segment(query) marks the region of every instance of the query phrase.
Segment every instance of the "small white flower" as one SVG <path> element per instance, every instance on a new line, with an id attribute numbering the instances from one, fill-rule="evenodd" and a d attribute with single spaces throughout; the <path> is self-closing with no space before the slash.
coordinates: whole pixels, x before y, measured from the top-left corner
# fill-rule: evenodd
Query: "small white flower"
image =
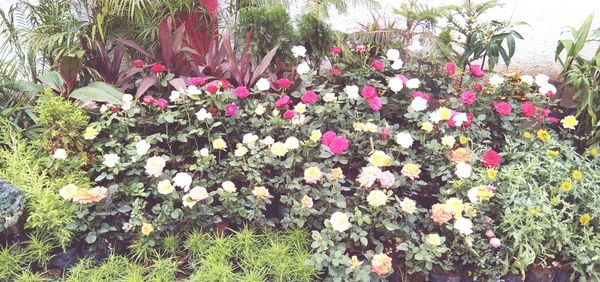
<path id="1" fill-rule="evenodd" d="M 475 204 L 479 202 L 479 198 L 477 196 L 478 187 L 473 187 L 468 191 L 467 195 L 471 203 Z"/>
<path id="2" fill-rule="evenodd" d="M 248 149 L 244 146 L 240 144 L 239 144 L 240 146 L 234 152 L 234 156 L 239 157 L 241 157 L 247 154 L 248 153 Z"/>
<path id="3" fill-rule="evenodd" d="M 108 106 L 104 104 L 100 107 L 100 112 L 103 113 L 104 113 L 108 110 Z"/>
<path id="4" fill-rule="evenodd" d="M 458 219 L 457 219 L 454 224 L 454 228 L 456 228 L 461 234 L 465 235 L 469 235 L 473 233 L 473 223 L 469 219 L 462 217 Z"/>
<path id="5" fill-rule="evenodd" d="M 505 82 L 505 78 L 497 74 L 494 74 L 490 77 L 489 82 L 490 84 L 494 86 L 498 86 Z"/>
<path id="6" fill-rule="evenodd" d="M 232 193 L 236 192 L 236 187 L 234 183 L 230 181 L 226 181 L 222 183 L 222 186 L 223 190 L 227 192 Z"/>
<path id="7" fill-rule="evenodd" d="M 328 102 L 333 102 L 337 101 L 337 98 L 335 93 L 331 92 L 327 93 L 323 96 L 323 101 Z"/>
<path id="8" fill-rule="evenodd" d="M 209 152 L 208 148 L 202 148 L 200 151 L 200 155 L 203 157 L 205 157 L 209 156 Z"/>
<path id="9" fill-rule="evenodd" d="M 264 139 L 260 140 L 261 143 L 265 145 L 270 145 L 274 144 L 274 139 L 270 136 L 265 137 Z"/>
<path id="10" fill-rule="evenodd" d="M 420 83 L 419 79 L 415 78 L 411 79 L 409 79 L 406 83 L 406 87 L 410 89 L 415 89 L 419 88 L 420 84 Z"/>
<path id="11" fill-rule="evenodd" d="M 255 85 L 256 86 L 258 90 L 262 91 L 266 91 L 270 89 L 270 83 L 267 79 L 263 78 L 260 78 Z"/>
<path id="12" fill-rule="evenodd" d="M 345 85 L 344 91 L 347 95 L 349 99 L 355 100 L 360 98 L 359 94 L 359 90 L 358 86 L 354 85 L 347 85 L 346 87 Z"/>
<path id="13" fill-rule="evenodd" d="M 541 86 L 547 84 L 548 84 L 549 78 L 547 75 L 543 74 L 539 74 L 535 76 L 535 81 L 536 85 Z"/>
<path id="14" fill-rule="evenodd" d="M 437 110 L 435 111 L 430 113 L 429 119 L 431 122 L 436 124 L 440 122 L 441 118 L 440 112 Z"/>
<path id="15" fill-rule="evenodd" d="M 404 148 L 409 148 L 413 145 L 414 141 L 414 140 L 409 132 L 404 131 L 397 134 L 396 137 L 395 141 Z"/>
<path id="16" fill-rule="evenodd" d="M 540 85 L 539 92 L 540 94 L 545 95 L 549 92 L 551 92 L 553 96 L 554 95 L 556 94 L 557 90 L 555 86 L 549 83 L 545 83 L 547 84 Z"/>
<path id="17" fill-rule="evenodd" d="M 309 72 L 310 71 L 310 67 L 307 63 L 303 62 L 297 66 L 296 70 L 298 74 L 303 75 Z"/>
<path id="18" fill-rule="evenodd" d="M 304 57 L 306 53 L 306 49 L 304 46 L 300 45 L 296 46 L 293 46 L 291 50 L 294 57 L 296 58 L 300 57 Z"/>
<path id="19" fill-rule="evenodd" d="M 255 145 L 256 141 L 258 141 L 259 137 L 257 135 L 250 133 L 248 133 L 243 136 L 242 143 L 246 145 L 251 147 Z"/>
<path id="20" fill-rule="evenodd" d="M 441 140 L 441 144 L 449 148 L 452 148 L 454 145 L 456 141 L 456 139 L 452 136 L 445 135 L 447 136 L 443 136 Z"/>
<path id="21" fill-rule="evenodd" d="M 60 189 L 59 194 L 63 199 L 68 200 L 72 200 L 74 195 L 76 195 L 79 189 L 76 185 L 72 184 L 68 184 Z"/>
<path id="22" fill-rule="evenodd" d="M 456 126 L 457 127 L 463 126 L 462 125 L 463 123 L 468 121 L 468 117 L 466 113 L 459 113 L 452 117 L 452 118 Z"/>
<path id="23" fill-rule="evenodd" d="M 394 61 L 393 62 L 391 66 L 392 69 L 394 70 L 398 70 L 402 68 L 404 63 L 401 59 L 398 59 Z"/>
<path id="24" fill-rule="evenodd" d="M 183 188 L 186 193 L 189 189 L 192 183 L 192 176 L 189 174 L 180 172 L 175 175 L 173 179 L 174 183 L 174 185 L 178 187 Z"/>
<path id="25" fill-rule="evenodd" d="M 293 125 L 303 125 L 305 122 L 306 116 L 303 114 L 299 115 L 295 115 L 292 119 L 291 121 Z"/>
<path id="26" fill-rule="evenodd" d="M 131 109 L 132 103 L 130 102 L 124 102 L 121 106 L 121 108 L 125 111 L 127 111 Z"/>
<path id="27" fill-rule="evenodd" d="M 135 146 L 136 150 L 136 154 L 139 156 L 142 156 L 146 154 L 149 150 L 151 146 L 147 141 L 143 140 L 137 142 Z"/>
<path id="28" fill-rule="evenodd" d="M 392 77 L 388 82 L 388 86 L 393 92 L 397 92 L 403 89 L 403 82 L 401 78 L 397 77 Z"/>
<path id="29" fill-rule="evenodd" d="M 133 96 L 130 94 L 125 94 L 122 97 L 122 101 L 125 103 L 134 101 L 133 100 Z"/>
<path id="30" fill-rule="evenodd" d="M 395 61 L 399 59 L 400 58 L 400 54 L 399 50 L 395 49 L 392 48 L 392 49 L 387 50 L 386 54 L 386 58 L 391 61 Z"/>
<path id="31" fill-rule="evenodd" d="M 532 85 L 534 82 L 534 78 L 530 75 L 525 75 L 521 76 L 521 81 L 527 84 Z"/>
<path id="32" fill-rule="evenodd" d="M 56 149 L 53 155 L 53 158 L 60 160 L 66 160 L 68 155 L 67 156 L 67 152 L 63 149 L 59 149 L 61 148 L 57 149 Z"/>
<path id="33" fill-rule="evenodd" d="M 161 175 L 166 164 L 166 162 L 162 157 L 158 156 L 155 156 L 148 159 L 145 166 L 145 170 L 146 174 L 147 174 L 154 177 L 158 177 Z"/>
<path id="34" fill-rule="evenodd" d="M 289 137 L 285 140 L 284 145 L 288 150 L 291 150 L 299 148 L 300 144 L 299 145 L 299 140 L 295 137 L 291 136 L 293 137 Z"/>
<path id="35" fill-rule="evenodd" d="M 306 105 L 304 103 L 300 102 L 298 104 L 294 106 L 294 111 L 300 114 L 301 114 L 305 113 L 306 109 Z"/>
<path id="36" fill-rule="evenodd" d="M 102 157 L 104 158 L 103 165 L 104 165 L 109 168 L 112 168 L 116 166 L 119 162 L 120 157 L 116 154 L 106 154 Z"/>
<path id="37" fill-rule="evenodd" d="M 418 52 L 422 50 L 423 48 L 423 47 L 418 40 L 416 40 L 412 42 L 410 46 L 407 47 L 408 50 L 412 52 Z"/>
<path id="38" fill-rule="evenodd" d="M 469 178 L 471 175 L 472 169 L 470 165 L 466 163 L 462 162 L 461 162 L 456 165 L 456 167 L 455 174 L 460 178 Z"/>
<path id="39" fill-rule="evenodd" d="M 410 106 L 412 109 L 413 110 L 418 112 L 427 109 L 428 105 L 428 101 L 426 99 L 416 96 L 412 101 Z"/>
<path id="40" fill-rule="evenodd" d="M 336 212 L 331 215 L 330 220 L 329 220 L 334 230 L 339 232 L 343 232 L 349 229 L 352 225 L 349 221 L 349 216 L 344 213 L 340 212 Z"/>
<path id="41" fill-rule="evenodd" d="M 169 180 L 162 180 L 164 181 L 160 181 L 157 186 L 157 189 L 160 194 L 166 195 L 171 193 L 174 191 L 174 187 L 173 186 Z"/>
<path id="42" fill-rule="evenodd" d="M 202 90 L 201 90 L 194 85 L 189 85 L 186 90 L 185 92 L 187 96 L 191 97 L 193 96 L 197 96 L 201 94 L 202 94 Z"/>
<path id="43" fill-rule="evenodd" d="M 209 112 L 205 110 L 207 109 L 201 108 L 196 114 L 197 119 L 201 121 L 203 121 L 207 119 L 212 119 L 212 114 Z"/>
<path id="44" fill-rule="evenodd" d="M 209 197 L 209 195 L 207 190 L 205 187 L 197 186 L 190 190 L 188 196 L 189 194 L 190 198 L 196 201 L 200 201 L 205 199 Z"/>
<path id="45" fill-rule="evenodd" d="M 178 91 L 175 90 L 171 91 L 171 93 L 169 97 L 169 99 L 171 102 L 175 102 L 179 100 L 180 100 L 181 96 L 181 93 Z"/>

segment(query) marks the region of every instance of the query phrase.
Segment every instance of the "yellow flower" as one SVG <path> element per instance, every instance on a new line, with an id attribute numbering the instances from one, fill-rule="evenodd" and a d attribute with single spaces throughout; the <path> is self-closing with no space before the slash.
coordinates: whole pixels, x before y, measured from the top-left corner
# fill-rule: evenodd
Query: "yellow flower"
<path id="1" fill-rule="evenodd" d="M 144 223 L 141 228 L 141 233 L 147 236 L 151 234 L 154 230 L 152 224 L 148 223 Z"/>
<path id="2" fill-rule="evenodd" d="M 370 206 L 375 207 L 385 206 L 388 199 L 386 193 L 380 190 L 372 190 L 367 197 L 367 201 Z"/>
<path id="3" fill-rule="evenodd" d="M 543 129 L 539 129 L 536 134 L 538 139 L 544 142 L 550 139 L 551 137 L 550 133 L 547 130 Z"/>
<path id="4" fill-rule="evenodd" d="M 433 124 L 430 122 L 425 122 L 421 124 L 421 129 L 427 132 L 429 132 L 433 131 Z"/>
<path id="5" fill-rule="evenodd" d="M 328 180 L 336 181 L 340 179 L 344 178 L 344 176 L 343 172 L 341 168 L 337 167 L 338 168 L 333 168 L 327 176 L 330 179 Z"/>
<path id="6" fill-rule="evenodd" d="M 248 149 L 244 146 L 240 146 L 234 151 L 234 155 L 237 157 L 241 157 L 247 154 L 248 153 Z"/>
<path id="7" fill-rule="evenodd" d="M 494 194 L 492 190 L 484 186 L 480 186 L 476 191 L 476 195 L 480 200 L 485 201 L 489 200 L 490 198 L 494 196 Z"/>
<path id="8" fill-rule="evenodd" d="M 589 147 L 588 151 L 591 156 L 596 156 L 598 153 L 598 148 L 594 147 L 590 148 Z"/>
<path id="9" fill-rule="evenodd" d="M 386 154 L 382 151 L 376 150 L 369 158 L 369 163 L 374 166 L 379 167 L 383 167 L 388 166 L 392 164 L 392 158 Z"/>
<path id="10" fill-rule="evenodd" d="M 183 206 L 190 208 L 192 208 L 197 202 L 197 201 L 191 198 L 190 195 L 184 195 L 182 199 L 182 202 Z"/>
<path id="11" fill-rule="evenodd" d="M 265 199 L 270 196 L 270 194 L 267 188 L 263 186 L 257 186 L 253 189 L 252 194 L 255 196 L 260 199 Z"/>
<path id="12" fill-rule="evenodd" d="M 466 216 L 473 218 L 477 216 L 477 210 L 473 204 L 467 203 L 465 204 L 464 205 L 464 212 Z"/>
<path id="13" fill-rule="evenodd" d="M 533 216 L 537 215 L 538 211 L 537 212 L 537 208 L 529 208 L 528 213 L 529 215 Z"/>
<path id="14" fill-rule="evenodd" d="M 575 170 L 574 170 L 571 175 L 574 180 L 578 180 L 582 179 L 583 175 L 581 171 Z"/>
<path id="15" fill-rule="evenodd" d="M 377 125 L 369 122 L 369 123 L 364 124 L 364 131 L 372 133 L 378 132 L 377 131 L 378 128 Z"/>
<path id="16" fill-rule="evenodd" d="M 255 109 L 255 111 L 254 111 L 256 115 L 260 115 L 259 116 L 264 114 L 266 110 L 264 106 L 262 104 L 258 104 Z"/>
<path id="17" fill-rule="evenodd" d="M 306 183 L 314 184 L 321 180 L 323 175 L 320 169 L 316 166 L 312 166 L 304 170 L 304 179 Z"/>
<path id="18" fill-rule="evenodd" d="M 440 117 L 441 120 L 448 120 L 450 119 L 452 115 L 452 111 L 449 109 L 445 107 L 442 107 L 438 109 L 438 110 Z"/>
<path id="19" fill-rule="evenodd" d="M 359 122 L 355 122 L 354 124 L 353 122 L 353 127 L 355 131 L 360 131 L 358 132 L 364 131 L 365 124 L 364 126 L 364 124 Z"/>
<path id="20" fill-rule="evenodd" d="M 160 194 L 166 195 L 169 194 L 175 190 L 173 186 L 169 180 L 163 180 L 158 183 L 157 190 Z"/>
<path id="21" fill-rule="evenodd" d="M 312 208 L 313 206 L 313 200 L 310 196 L 306 195 L 305 194 L 301 200 L 302 209 L 303 208 Z"/>
<path id="22" fill-rule="evenodd" d="M 420 168 L 420 166 L 415 164 L 409 163 L 408 163 L 404 165 L 401 171 L 402 175 L 403 175 L 413 180 L 416 178 L 419 178 L 419 175 L 421 171 Z"/>
<path id="23" fill-rule="evenodd" d="M 570 192 L 573 188 L 573 186 L 571 182 L 567 180 L 566 180 L 561 183 L 561 189 L 566 192 Z"/>
<path id="24" fill-rule="evenodd" d="M 454 145 L 456 141 L 456 139 L 452 136 L 443 136 L 442 139 L 441 144 L 447 147 L 452 148 Z"/>
<path id="25" fill-rule="evenodd" d="M 295 107 L 294 105 L 294 111 L 300 114 L 304 113 L 306 110 L 306 105 L 302 103 L 298 103 Z"/>
<path id="26" fill-rule="evenodd" d="M 464 209 L 463 201 L 457 198 L 454 197 L 447 200 L 446 200 L 445 204 L 448 209 L 450 209 L 453 214 L 454 214 L 455 218 L 460 218 L 462 213 Z"/>
<path id="27" fill-rule="evenodd" d="M 553 157 L 558 156 L 560 154 L 558 150 L 548 150 L 548 154 Z"/>
<path id="28" fill-rule="evenodd" d="M 310 140 L 314 142 L 318 142 L 322 136 L 322 134 L 320 130 L 313 130 L 311 131 Z"/>
<path id="29" fill-rule="evenodd" d="M 562 119 L 561 122 L 564 128 L 571 129 L 575 129 L 575 128 L 578 124 L 578 122 L 574 115 L 569 115 Z"/>
<path id="30" fill-rule="evenodd" d="M 354 254 L 351 258 L 350 262 L 351 268 L 355 269 L 356 268 L 360 266 L 363 262 L 358 260 L 357 256 L 355 255 Z"/>
<path id="31" fill-rule="evenodd" d="M 93 127 L 87 127 L 85 131 L 83 136 L 85 140 L 92 140 L 96 138 L 99 133 L 99 130 Z"/>
<path id="32" fill-rule="evenodd" d="M 532 136 L 532 134 L 528 131 L 524 131 L 523 133 L 523 137 L 526 139 L 530 139 Z"/>
<path id="33" fill-rule="evenodd" d="M 425 241 L 429 244 L 433 246 L 437 246 L 441 245 L 441 239 L 439 235 L 435 233 L 433 233 L 427 235 Z"/>
<path id="34" fill-rule="evenodd" d="M 487 176 L 487 177 L 491 179 L 495 179 L 497 176 L 497 171 L 494 169 L 488 169 L 486 170 Z"/>
<path id="35" fill-rule="evenodd" d="M 223 150 L 228 147 L 227 146 L 226 142 L 221 138 L 218 138 L 212 142 L 214 148 L 219 150 Z"/>
<path id="36" fill-rule="evenodd" d="M 460 145 L 461 144 L 466 144 L 469 140 L 466 136 L 462 135 L 459 138 Z"/>
<path id="37" fill-rule="evenodd" d="M 591 217 L 590 215 L 586 213 L 586 214 L 581 215 L 579 219 L 580 224 L 584 226 L 587 226 L 589 223 L 591 219 Z"/>
<path id="38" fill-rule="evenodd" d="M 275 142 L 271 147 L 271 153 L 276 156 L 278 156 L 280 157 L 285 155 L 288 151 L 288 150 L 284 143 L 280 142 Z"/>

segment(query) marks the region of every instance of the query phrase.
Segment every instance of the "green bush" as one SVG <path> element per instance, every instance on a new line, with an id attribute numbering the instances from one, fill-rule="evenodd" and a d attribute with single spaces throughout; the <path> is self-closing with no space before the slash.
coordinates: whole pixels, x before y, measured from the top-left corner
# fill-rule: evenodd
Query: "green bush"
<path id="1" fill-rule="evenodd" d="M 6 182 L 0 180 L 0 232 L 4 231 L 18 222 L 19 219 L 23 212 L 24 203 L 25 203 L 23 194 L 20 190 Z"/>
<path id="2" fill-rule="evenodd" d="M 0 281 L 12 281 L 24 268 L 26 264 L 26 259 L 24 255 L 17 246 L 13 245 L 13 246 L 2 248 L 0 248 Z"/>
<path id="3" fill-rule="evenodd" d="M 320 66 L 322 61 L 329 53 L 330 48 L 334 45 L 335 41 L 334 33 L 328 25 L 315 13 L 308 13 L 301 16 L 298 21 L 298 32 L 300 44 L 305 46 L 313 64 L 316 67 Z"/>

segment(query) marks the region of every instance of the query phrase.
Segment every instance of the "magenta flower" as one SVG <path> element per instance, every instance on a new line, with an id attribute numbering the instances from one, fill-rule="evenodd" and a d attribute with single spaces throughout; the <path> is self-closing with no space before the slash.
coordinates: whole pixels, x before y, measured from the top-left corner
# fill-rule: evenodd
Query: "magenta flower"
<path id="1" fill-rule="evenodd" d="M 283 118 L 287 120 L 290 120 L 294 118 L 295 114 L 294 110 L 289 110 L 289 109 L 285 111 L 283 115 Z"/>
<path id="2" fill-rule="evenodd" d="M 292 102 L 290 97 L 286 95 L 284 96 L 283 96 L 276 101 L 275 108 L 279 108 L 286 107 Z"/>
<path id="3" fill-rule="evenodd" d="M 322 135 L 321 140 L 322 144 L 328 146 L 336 136 L 336 133 L 332 131 L 328 131 Z"/>
<path id="4" fill-rule="evenodd" d="M 162 110 L 167 108 L 169 105 L 168 101 L 164 99 L 161 98 L 156 101 L 156 103 L 157 107 Z"/>
<path id="5" fill-rule="evenodd" d="M 318 98 L 315 92 L 313 91 L 307 91 L 302 97 L 301 99 L 303 103 L 308 105 L 312 104 L 316 102 Z"/>
<path id="6" fill-rule="evenodd" d="M 249 91 L 246 87 L 242 86 L 240 86 L 234 89 L 234 93 L 239 99 L 243 99 L 249 96 Z"/>
<path id="7" fill-rule="evenodd" d="M 474 93 L 468 90 L 461 94 L 460 98 L 461 104 L 462 102 L 465 106 L 474 104 L 476 101 L 476 97 Z"/>
<path id="8" fill-rule="evenodd" d="M 238 110 L 238 108 L 236 104 L 235 103 L 231 103 L 227 105 L 226 110 L 226 115 L 230 117 L 232 117 L 236 115 Z"/>
<path id="9" fill-rule="evenodd" d="M 348 148 L 349 147 L 349 143 L 347 139 L 343 136 L 337 136 L 333 138 L 328 146 L 331 153 L 335 155 L 339 154 L 343 154 Z"/>

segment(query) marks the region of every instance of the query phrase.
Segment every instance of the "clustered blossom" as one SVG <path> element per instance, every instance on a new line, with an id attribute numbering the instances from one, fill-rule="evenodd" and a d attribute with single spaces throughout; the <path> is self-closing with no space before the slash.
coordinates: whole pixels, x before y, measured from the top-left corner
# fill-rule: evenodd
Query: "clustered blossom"
<path id="1" fill-rule="evenodd" d="M 362 96 L 368 103 L 370 107 L 373 111 L 378 111 L 382 108 L 382 103 L 380 97 L 378 96 L 376 88 L 372 86 L 365 86 L 361 91 Z"/>
<path id="2" fill-rule="evenodd" d="M 332 154 L 336 155 L 343 154 L 349 147 L 349 143 L 347 139 L 343 136 L 340 136 L 336 135 L 336 133 L 332 131 L 327 131 L 329 132 L 324 133 L 321 138 L 321 143 L 326 146 Z"/>

